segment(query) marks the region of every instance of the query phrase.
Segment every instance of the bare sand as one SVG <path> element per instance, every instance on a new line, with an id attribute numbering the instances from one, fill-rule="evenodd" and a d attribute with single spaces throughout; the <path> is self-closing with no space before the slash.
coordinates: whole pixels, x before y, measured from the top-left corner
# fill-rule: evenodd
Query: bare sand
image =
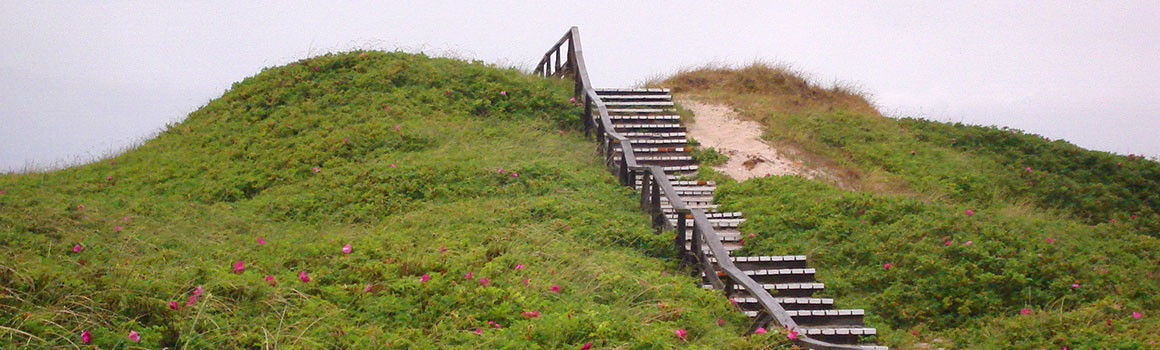
<path id="1" fill-rule="evenodd" d="M 763 128 L 758 122 L 742 119 L 730 106 L 719 104 L 709 104 L 686 98 L 680 98 L 677 102 L 694 113 L 694 121 L 688 131 L 690 135 L 704 147 L 711 147 L 728 157 L 728 161 L 715 169 L 739 181 L 754 177 L 769 176 L 798 175 L 813 179 L 813 172 L 807 170 L 803 165 L 788 158 L 761 138 Z"/>

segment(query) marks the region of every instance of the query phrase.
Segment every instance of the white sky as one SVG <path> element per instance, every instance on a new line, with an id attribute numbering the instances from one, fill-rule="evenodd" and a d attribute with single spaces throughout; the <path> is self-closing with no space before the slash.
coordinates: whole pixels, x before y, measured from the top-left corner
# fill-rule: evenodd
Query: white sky
<path id="1" fill-rule="evenodd" d="M 852 83 L 870 94 L 886 113 L 976 124 L 1010 126 L 1100 150 L 1160 156 L 1160 2 L 1098 2 L 1079 4 L 1060 2 L 864 2 L 796 3 L 676 1 L 653 2 L 497 1 L 356 2 L 186 1 L 163 2 L 7 1 L 0 4 L 0 171 L 72 164 L 133 146 L 224 92 L 231 84 L 268 67 L 327 52 L 362 48 L 419 51 L 529 67 L 572 25 L 580 26 L 589 72 L 596 86 L 625 87 L 681 67 L 712 62 L 745 63 L 760 59 L 787 63 L 822 82 Z"/>

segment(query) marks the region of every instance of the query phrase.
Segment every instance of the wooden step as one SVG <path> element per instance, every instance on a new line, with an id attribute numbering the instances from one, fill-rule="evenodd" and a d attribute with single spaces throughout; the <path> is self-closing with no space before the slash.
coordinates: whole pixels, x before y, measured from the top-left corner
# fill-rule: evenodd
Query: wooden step
<path id="1" fill-rule="evenodd" d="M 671 114 L 673 110 L 669 109 L 645 108 L 608 108 L 607 110 L 610 115 L 615 114 L 626 114 L 624 115 L 635 114 L 639 115 L 642 114 Z M 595 111 L 592 113 L 596 113 Z"/>
<path id="2" fill-rule="evenodd" d="M 822 310 L 833 309 L 834 305 L 834 299 L 830 298 L 798 297 L 784 297 L 778 298 L 774 298 L 785 310 Z M 744 310 L 753 311 L 762 309 L 756 298 L 750 297 L 733 297 L 731 300 Z"/>
<path id="3" fill-rule="evenodd" d="M 687 152 L 691 150 L 691 148 L 680 146 L 661 147 L 638 145 L 634 141 L 633 146 L 633 154 L 642 153 L 675 153 L 688 154 Z M 622 151 L 618 146 L 613 148 L 616 154 L 622 153 Z"/>
<path id="4" fill-rule="evenodd" d="M 602 97 L 605 95 L 615 95 L 638 94 L 667 94 L 671 91 L 666 88 L 595 88 L 597 95 Z"/>
<path id="5" fill-rule="evenodd" d="M 601 95 L 600 97 L 602 101 L 607 102 L 636 101 L 672 101 L 672 96 L 668 94 L 625 94 L 623 95 Z"/>
<path id="6" fill-rule="evenodd" d="M 635 154 L 636 149 L 638 146 L 649 147 L 684 147 L 689 141 L 683 137 L 659 139 L 651 138 L 627 137 L 632 145 Z"/>
<path id="7" fill-rule="evenodd" d="M 670 123 L 676 121 L 680 121 L 680 115 L 638 115 L 616 114 L 610 113 L 609 117 L 614 124 L 619 125 L 618 122 L 623 122 L 627 123 L 630 122 L 637 123 L 649 121 L 653 121 Z"/>
<path id="8" fill-rule="evenodd" d="M 849 326 L 835 326 L 833 327 L 820 327 L 800 328 L 796 330 L 799 335 L 805 335 L 818 340 L 838 344 L 861 344 L 864 338 L 873 338 L 876 334 L 876 329 L 867 327 Z M 873 348 L 866 349 L 873 349 L 878 347 L 874 346 Z"/>
<path id="9" fill-rule="evenodd" d="M 605 101 L 604 103 L 606 107 L 611 108 L 621 108 L 629 106 L 652 107 L 670 107 L 674 106 L 674 103 L 670 101 Z"/>
<path id="10" fill-rule="evenodd" d="M 631 131 L 627 132 L 617 132 L 626 137 L 636 143 L 636 138 L 686 138 L 687 136 L 685 132 L 659 132 L 637 131 Z M 684 141 L 687 143 L 687 140 Z"/>
<path id="11" fill-rule="evenodd" d="M 816 270 L 813 268 L 783 268 L 779 269 L 744 270 L 745 274 L 749 276 L 756 281 L 760 283 L 802 283 L 815 281 L 815 276 Z"/>
<path id="12" fill-rule="evenodd" d="M 819 292 L 824 290 L 824 284 L 817 282 L 807 282 L 803 283 L 766 283 L 762 284 L 765 289 L 775 296 L 782 297 L 811 297 L 814 293 Z M 736 291 L 745 291 L 744 286 L 736 285 Z"/>
<path id="13" fill-rule="evenodd" d="M 718 212 L 716 213 L 706 213 L 706 217 L 711 220 L 716 219 L 737 219 L 742 218 L 742 212 Z M 677 216 L 674 214 L 670 213 L 665 216 L 671 220 L 675 220 Z"/>
<path id="14" fill-rule="evenodd" d="M 659 123 L 645 124 L 635 123 L 633 124 L 615 124 L 615 128 L 619 133 L 621 130 L 652 129 L 679 129 L 683 131 L 684 127 L 680 124 L 672 123 Z"/>
<path id="15" fill-rule="evenodd" d="M 791 255 L 787 256 L 747 256 L 735 257 L 731 256 L 730 259 L 739 269 L 748 270 L 786 268 L 803 268 L 807 267 L 807 257 L 803 255 Z M 710 261 L 716 264 L 716 260 L 711 258 Z"/>
<path id="16" fill-rule="evenodd" d="M 823 326 L 862 326 L 865 310 L 861 309 L 832 309 L 828 310 L 786 310 L 790 317 L 802 327 Z"/>

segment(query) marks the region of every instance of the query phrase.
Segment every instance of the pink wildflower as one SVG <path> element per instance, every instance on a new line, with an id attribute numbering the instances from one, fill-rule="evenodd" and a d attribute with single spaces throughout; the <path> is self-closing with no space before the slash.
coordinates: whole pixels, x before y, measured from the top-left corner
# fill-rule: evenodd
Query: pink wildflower
<path id="1" fill-rule="evenodd" d="M 123 219 L 124 222 L 128 222 L 132 219 L 128 216 L 125 216 Z"/>
<path id="2" fill-rule="evenodd" d="M 179 308 L 179 303 L 176 301 L 170 301 L 168 304 L 169 308 L 170 308 L 173 310 L 178 310 Z"/>
<path id="3" fill-rule="evenodd" d="M 240 273 L 244 272 L 245 268 L 244 263 L 242 260 L 238 260 L 233 266 L 233 272 L 236 273 Z"/>
<path id="4" fill-rule="evenodd" d="M 1133 318 L 1138 319 L 1140 319 L 1142 316 L 1143 315 L 1139 312 L 1133 312 L 1132 314 Z"/>
<path id="5" fill-rule="evenodd" d="M 564 135 L 565 134 L 564 130 L 561 130 L 559 131 L 560 135 Z M 0 194 L 3 194 L 1 193 L 0 193 Z M 1 192 L 3 191 L 0 191 Z"/>
<path id="6" fill-rule="evenodd" d="M 371 292 L 373 284 L 369 283 L 365 285 L 364 292 L 367 293 Z"/>
<path id="7" fill-rule="evenodd" d="M 964 245 L 968 245 L 968 246 L 972 244 L 974 242 L 970 241 L 966 241 L 965 243 L 964 241 Z"/>
<path id="8" fill-rule="evenodd" d="M 1027 167 L 1026 170 L 1027 173 L 1031 173 L 1032 171 L 1031 167 Z"/>
<path id="9" fill-rule="evenodd" d="M 975 214 L 972 210 L 968 209 L 965 212 L 967 216 L 971 216 Z"/>
<path id="10" fill-rule="evenodd" d="M 754 238 L 755 236 L 755 234 L 754 233 L 750 233 L 749 236 L 749 238 Z"/>
<path id="11" fill-rule="evenodd" d="M 519 176 L 517 172 L 512 172 L 511 176 L 513 177 L 517 177 Z"/>
<path id="12" fill-rule="evenodd" d="M 883 265 L 885 270 L 889 270 L 892 266 L 892 264 L 888 263 L 887 263 Z"/>
<path id="13" fill-rule="evenodd" d="M 439 250 L 442 253 L 446 253 L 447 251 L 447 250 L 444 246 L 440 245 Z"/>
<path id="14" fill-rule="evenodd" d="M 465 279 L 469 280 L 473 279 L 474 274 L 471 272 L 469 272 L 465 274 Z"/>
<path id="15" fill-rule="evenodd" d="M 573 102 L 574 103 L 576 99 L 574 98 L 576 97 L 572 97 L 571 99 L 570 97 L 570 102 Z"/>
<path id="16" fill-rule="evenodd" d="M 473 332 L 478 335 L 482 335 L 483 332 L 481 328 L 478 328 Z"/>
<path id="17" fill-rule="evenodd" d="M 401 126 L 400 124 L 396 124 L 394 128 L 395 128 L 396 131 L 400 131 L 401 130 Z"/>
<path id="18" fill-rule="evenodd" d="M 1031 314 L 1031 309 L 1027 308 L 1024 308 L 1020 310 L 1020 312 L 1021 314 L 1026 315 Z"/>
<path id="19" fill-rule="evenodd" d="M 1050 237 L 1047 237 L 1045 240 L 1049 243 L 1054 243 L 1054 239 Z"/>
<path id="20" fill-rule="evenodd" d="M 265 244 L 266 243 L 263 237 L 258 237 L 258 244 L 261 246 Z"/>
<path id="21" fill-rule="evenodd" d="M 129 339 L 135 342 L 139 342 L 140 341 L 140 337 L 138 333 L 136 331 L 132 330 L 131 330 L 128 335 L 128 339 Z"/>
<path id="22" fill-rule="evenodd" d="M 271 275 L 267 275 L 266 274 L 265 279 L 270 285 L 271 286 L 276 286 L 277 284 L 274 277 Z"/>
<path id="23" fill-rule="evenodd" d="M 313 172 L 317 173 L 320 172 L 320 168 L 318 167 L 314 167 L 313 170 Z"/>
<path id="24" fill-rule="evenodd" d="M 74 253 L 81 253 L 79 252 L 83 249 L 81 245 L 79 244 L 75 244 L 77 245 L 74 245 L 73 249 L 72 249 Z"/>
<path id="25" fill-rule="evenodd" d="M 951 245 L 953 241 L 947 241 L 943 244 L 946 246 L 950 246 Z"/>
<path id="26" fill-rule="evenodd" d="M 515 270 L 520 270 L 524 268 L 526 266 L 523 264 L 518 264 L 515 266 Z"/>
<path id="27" fill-rule="evenodd" d="M 725 321 L 723 319 L 719 318 L 718 318 L 716 322 L 718 326 L 723 326 L 725 325 Z"/>
<path id="28" fill-rule="evenodd" d="M 429 274 L 423 274 L 420 279 L 421 282 L 427 282 L 430 278 Z"/>
<path id="29" fill-rule="evenodd" d="M 687 341 L 686 337 L 687 335 L 687 331 L 682 328 L 678 329 L 677 329 L 673 332 L 683 341 Z"/>
<path id="30" fill-rule="evenodd" d="M 755 334 L 763 334 L 767 333 L 767 330 L 763 327 L 759 327 L 756 331 L 755 329 Z"/>
<path id="31" fill-rule="evenodd" d="M 504 171 L 504 167 L 503 169 L 502 167 L 498 169 L 499 174 L 500 173 L 503 173 Z"/>
<path id="32" fill-rule="evenodd" d="M 560 287 L 557 285 L 553 285 L 550 289 L 551 292 L 555 292 L 558 293 L 560 291 Z"/>
<path id="33" fill-rule="evenodd" d="M 506 96 L 507 94 L 507 92 L 505 91 L 501 91 L 500 94 L 502 96 Z"/>
<path id="34" fill-rule="evenodd" d="M 311 279 L 310 279 L 305 271 L 300 271 L 299 275 L 299 279 L 303 282 L 305 283 L 310 282 Z"/>
<path id="35" fill-rule="evenodd" d="M 85 207 L 84 205 L 78 205 L 78 210 L 82 210 L 86 208 Z"/>
<path id="36" fill-rule="evenodd" d="M 1080 286 L 1080 284 L 1078 283 L 1073 283 L 1072 288 L 1079 288 Z"/>
<path id="37" fill-rule="evenodd" d="M 193 291 L 193 295 L 198 296 L 202 295 L 204 292 L 202 285 L 198 285 Z"/>
<path id="38" fill-rule="evenodd" d="M 798 332 L 792 329 L 790 329 L 787 334 L 787 338 L 790 339 L 798 339 Z"/>
<path id="39" fill-rule="evenodd" d="M 342 247 L 342 251 L 344 254 L 348 254 L 351 253 L 352 249 L 351 243 L 350 245 L 349 243 Z"/>
<path id="40" fill-rule="evenodd" d="M 89 330 L 85 330 L 81 332 L 81 338 L 83 343 L 88 345 L 91 341 L 91 334 Z"/>
<path id="41" fill-rule="evenodd" d="M 190 306 L 194 305 L 197 301 L 198 299 L 198 295 L 190 295 L 186 303 L 185 302 L 185 306 Z"/>
<path id="42" fill-rule="evenodd" d="M 110 175 L 106 177 L 107 182 L 108 181 L 112 181 L 113 179 L 114 178 Z"/>
<path id="43" fill-rule="evenodd" d="M 113 230 L 115 231 L 119 231 L 123 229 L 122 228 L 121 226 L 114 226 Z"/>
<path id="44" fill-rule="evenodd" d="M 588 342 L 589 343 L 585 343 L 581 348 L 581 350 L 590 350 L 592 346 L 592 343 Z"/>
<path id="45" fill-rule="evenodd" d="M 535 310 L 531 311 L 527 311 L 522 313 L 523 316 L 527 318 L 535 318 L 539 316 L 540 316 L 540 312 L 538 310 Z"/>
<path id="46" fill-rule="evenodd" d="M 395 163 L 391 163 L 390 166 L 391 168 L 395 168 L 398 166 Z"/>
<path id="47" fill-rule="evenodd" d="M 479 279 L 478 283 L 483 286 L 489 286 L 489 279 L 485 277 Z"/>
<path id="48" fill-rule="evenodd" d="M 523 285 L 524 283 L 525 287 L 528 287 L 529 285 L 529 281 L 528 279 L 524 279 L 523 281 Z"/>

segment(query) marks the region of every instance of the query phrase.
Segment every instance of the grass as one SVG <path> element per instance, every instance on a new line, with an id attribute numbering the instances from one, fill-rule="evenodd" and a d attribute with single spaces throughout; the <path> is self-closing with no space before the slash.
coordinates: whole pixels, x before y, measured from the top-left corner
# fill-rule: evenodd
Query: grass
<path id="1" fill-rule="evenodd" d="M 687 69 L 649 83 L 695 99 L 726 104 L 767 128 L 764 137 L 776 146 L 798 148 L 805 164 L 834 174 L 839 180 L 827 183 L 793 177 L 753 179 L 740 183 L 725 181 L 716 199 L 728 209 L 744 211 L 748 220 L 741 229 L 758 234 L 740 254 L 809 254 L 819 269 L 819 278 L 845 307 L 864 307 L 871 315 L 867 322 L 880 329 L 883 343 L 905 348 L 925 343 L 948 348 L 1149 348 L 1157 339 L 1160 284 L 1155 276 L 1160 265 L 1160 163 L 1142 158 L 1081 149 L 1069 143 L 1011 129 L 882 117 L 863 96 L 850 88 L 819 86 L 788 69 L 760 63 L 739 68 L 716 66 Z"/>
<path id="2" fill-rule="evenodd" d="M 656 235 L 628 192 L 603 170 L 591 144 L 576 132 L 578 107 L 568 102 L 570 85 L 484 64 L 402 53 L 352 52 L 326 55 L 268 69 L 233 86 L 225 94 L 134 149 L 109 159 L 51 172 L 0 175 L 0 339 L 10 348 L 181 348 L 185 349 L 266 348 L 578 348 L 589 342 L 598 348 L 784 348 L 784 335 L 741 336 L 748 322 L 717 293 L 700 290 L 695 279 L 677 272 L 666 236 Z M 91 331 L 92 345 L 82 345 L 81 331 Z M 674 335 L 676 329 L 688 330 L 687 342 Z M 191 304 L 187 303 L 199 287 L 205 291 Z M 140 343 L 127 338 L 130 330 L 140 334 Z"/>

